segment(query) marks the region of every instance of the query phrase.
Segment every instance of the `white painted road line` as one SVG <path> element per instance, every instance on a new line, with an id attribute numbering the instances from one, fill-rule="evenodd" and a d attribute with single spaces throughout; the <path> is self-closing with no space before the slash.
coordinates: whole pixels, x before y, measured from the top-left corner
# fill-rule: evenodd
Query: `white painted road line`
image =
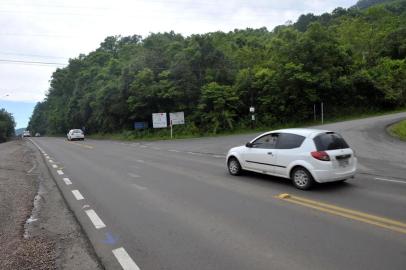
<path id="1" fill-rule="evenodd" d="M 57 170 L 58 175 L 63 175 L 65 173 L 61 170 Z"/>
<path id="2" fill-rule="evenodd" d="M 145 161 L 143 160 L 135 160 L 140 163 L 145 163 Z"/>
<path id="3" fill-rule="evenodd" d="M 390 179 L 380 178 L 375 178 L 375 180 L 383 181 L 392 182 L 406 184 L 406 181 L 402 181 Z"/>
<path id="4" fill-rule="evenodd" d="M 92 222 L 96 229 L 100 229 L 106 227 L 106 226 L 93 209 L 90 209 L 85 211 L 91 221 Z"/>
<path id="5" fill-rule="evenodd" d="M 140 269 L 137 265 L 132 259 L 123 247 L 122 247 L 112 250 L 113 253 L 116 258 L 124 270 L 140 270 Z"/>
<path id="6" fill-rule="evenodd" d="M 128 175 L 134 178 L 139 178 L 140 176 L 136 174 L 132 173 L 128 173 Z"/>
<path id="7" fill-rule="evenodd" d="M 173 149 L 170 149 L 167 151 L 173 152 L 177 152 L 177 153 L 181 151 Z"/>
<path id="8" fill-rule="evenodd" d="M 63 178 L 63 182 L 64 181 L 66 185 L 71 185 L 72 183 L 69 178 Z"/>
<path id="9" fill-rule="evenodd" d="M 58 166 L 54 164 L 52 166 L 53 168 L 57 168 Z"/>
<path id="10" fill-rule="evenodd" d="M 84 199 L 83 195 L 78 191 L 80 190 L 72 190 L 72 193 L 76 199 L 77 200 L 82 200 Z"/>

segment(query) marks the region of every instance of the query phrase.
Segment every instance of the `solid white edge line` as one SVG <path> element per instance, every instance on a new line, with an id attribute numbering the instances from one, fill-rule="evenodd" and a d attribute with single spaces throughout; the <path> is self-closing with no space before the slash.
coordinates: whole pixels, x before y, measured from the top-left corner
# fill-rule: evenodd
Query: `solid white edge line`
<path id="1" fill-rule="evenodd" d="M 78 191 L 80 190 L 72 190 L 72 193 L 76 199 L 77 200 L 82 200 L 84 199 L 83 195 Z"/>
<path id="2" fill-rule="evenodd" d="M 58 175 L 63 175 L 65 173 L 61 170 L 57 170 Z"/>
<path id="3" fill-rule="evenodd" d="M 63 182 L 64 181 L 66 185 L 71 185 L 72 183 L 69 178 L 63 178 Z"/>
<path id="4" fill-rule="evenodd" d="M 375 178 L 375 180 L 377 180 L 391 182 L 406 184 L 406 181 L 402 181 L 389 179 L 381 178 Z"/>
<path id="5" fill-rule="evenodd" d="M 88 216 L 91 221 L 95 227 L 96 229 L 100 229 L 106 227 L 106 226 L 97 214 L 93 209 L 89 209 L 91 210 L 86 210 L 85 212 Z"/>
<path id="6" fill-rule="evenodd" d="M 124 270 L 140 270 L 140 269 L 137 265 L 132 259 L 123 247 L 122 247 L 112 250 L 113 253 L 116 258 Z"/>

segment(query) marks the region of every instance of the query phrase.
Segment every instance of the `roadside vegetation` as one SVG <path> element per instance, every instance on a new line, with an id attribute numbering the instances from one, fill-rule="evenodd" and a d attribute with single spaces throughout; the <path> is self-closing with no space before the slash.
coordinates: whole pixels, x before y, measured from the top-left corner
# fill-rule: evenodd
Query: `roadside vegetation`
<path id="1" fill-rule="evenodd" d="M 15 122 L 13 116 L 4 109 L 0 109 L 0 143 L 4 142 L 10 139 L 14 136 L 15 132 Z"/>
<path id="2" fill-rule="evenodd" d="M 389 129 L 392 134 L 401 139 L 406 141 L 406 120 L 404 120 L 391 126 Z"/>
<path id="3" fill-rule="evenodd" d="M 145 38 L 137 35 L 126 37 L 107 37 L 96 51 L 70 60 L 69 65 L 54 72 L 46 99 L 35 107 L 28 127 L 33 133 L 50 134 L 65 134 L 69 129 L 85 127 L 87 133 L 99 137 L 121 139 L 154 138 L 166 138 L 168 130 L 133 131 L 134 121 L 148 122 L 151 127 L 151 113 L 184 111 L 187 125 L 174 127 L 176 136 L 183 137 L 211 134 L 224 134 L 252 130 L 249 107 L 255 107 L 255 129 L 306 124 L 314 122 L 314 108 L 319 122 L 321 102 L 324 106 L 326 119 L 346 118 L 406 107 L 406 0 L 363 0 L 350 9 L 337 8 L 333 12 L 316 16 L 312 14 L 301 15 L 296 22 L 278 26 L 271 31 L 265 28 L 239 30 L 193 35 L 186 37 L 176 33 L 154 33 Z"/>

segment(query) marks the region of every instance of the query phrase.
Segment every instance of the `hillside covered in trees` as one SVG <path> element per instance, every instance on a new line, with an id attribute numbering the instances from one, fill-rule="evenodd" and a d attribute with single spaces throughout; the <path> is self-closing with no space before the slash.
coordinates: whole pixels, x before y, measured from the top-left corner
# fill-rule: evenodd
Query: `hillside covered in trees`
<path id="1" fill-rule="evenodd" d="M 217 32 L 185 37 L 175 32 L 150 34 L 146 39 L 137 35 L 125 37 L 107 37 L 96 51 L 70 60 L 68 66 L 54 71 L 49 91 L 44 101 L 37 104 L 29 123 L 29 130 L 43 134 L 61 134 L 72 128 L 85 127 L 88 133 L 119 132 L 132 129 L 134 121 L 151 121 L 151 113 L 185 111 L 187 128 L 203 132 L 216 132 L 250 125 L 249 106 L 255 106 L 257 123 L 265 126 L 280 123 L 306 121 L 313 118 L 313 105 L 323 102 L 329 115 L 343 115 L 359 111 L 382 110 L 404 107 L 406 103 L 406 0 L 382 1 L 362 0 L 354 7 L 349 9 L 337 8 L 333 12 L 316 16 L 312 14 L 301 15 L 295 23 L 278 26 L 270 32 L 267 28 L 238 30 L 226 33 Z"/>
<path id="2" fill-rule="evenodd" d="M 13 116 L 4 109 L 0 109 L 0 143 L 4 142 L 8 140 L 14 136 L 15 132 L 15 122 Z"/>

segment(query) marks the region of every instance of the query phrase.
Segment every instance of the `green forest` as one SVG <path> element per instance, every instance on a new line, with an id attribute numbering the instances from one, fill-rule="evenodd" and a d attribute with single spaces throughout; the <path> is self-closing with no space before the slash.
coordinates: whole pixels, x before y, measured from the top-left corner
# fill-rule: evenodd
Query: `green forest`
<path id="1" fill-rule="evenodd" d="M 69 129 L 85 127 L 87 133 L 117 133 L 132 130 L 135 121 L 145 121 L 151 123 L 151 113 L 185 111 L 186 124 L 183 129 L 196 133 L 218 133 L 250 126 L 249 107 L 255 106 L 256 125 L 266 127 L 289 123 L 304 123 L 313 119 L 315 105 L 318 115 L 321 102 L 325 107 L 326 115 L 331 117 L 371 111 L 388 110 L 406 107 L 406 0 L 384 1 L 364 0 L 349 9 L 339 8 L 319 16 L 308 14 L 301 15 L 294 23 L 288 22 L 271 30 L 265 28 L 236 30 L 227 33 L 215 32 L 185 37 L 174 32 L 162 33 L 153 33 L 144 38 L 138 35 L 124 37 L 118 36 L 107 37 L 94 52 L 69 60 L 68 66 L 56 70 L 52 76 L 49 90 L 44 101 L 37 104 L 29 123 L 29 130 L 43 134 L 65 134 Z"/>
<path id="2" fill-rule="evenodd" d="M 4 109 L 0 109 L 0 143 L 4 142 L 8 140 L 14 136 L 15 132 L 15 122 L 13 116 Z"/>

